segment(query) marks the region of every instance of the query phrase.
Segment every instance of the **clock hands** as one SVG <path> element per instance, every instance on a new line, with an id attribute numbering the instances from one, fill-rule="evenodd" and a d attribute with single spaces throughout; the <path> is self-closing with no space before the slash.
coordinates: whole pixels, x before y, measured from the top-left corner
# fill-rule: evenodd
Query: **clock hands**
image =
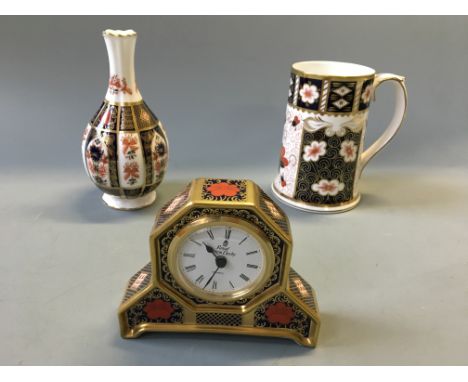
<path id="1" fill-rule="evenodd" d="M 203 288 L 204 289 L 208 286 L 216 274 L 219 270 L 220 269 L 225 267 L 227 263 L 227 261 L 226 257 L 222 256 L 216 256 L 216 264 L 217 268 L 216 269 L 206 283 Z"/>
<path id="2" fill-rule="evenodd" d="M 219 255 L 215 249 L 211 246 L 204 242 L 203 243 L 208 253 L 211 253 L 214 257 L 215 255 L 215 260 L 217 268 L 216 269 L 206 283 L 203 288 L 204 289 L 208 286 L 213 279 L 215 275 L 216 275 L 220 268 L 224 268 L 227 264 L 227 260 L 225 256 L 221 255 Z"/>
<path id="3" fill-rule="evenodd" d="M 207 252 L 213 254 L 215 257 L 216 264 L 218 268 L 223 268 L 225 267 L 227 263 L 227 259 L 225 256 L 221 255 L 219 255 L 217 251 L 211 246 L 203 242 L 204 246 L 205 245 Z"/>
<path id="4" fill-rule="evenodd" d="M 211 246 L 207 244 L 204 241 L 203 244 L 204 244 L 207 251 L 207 252 L 212 254 L 216 257 L 218 257 L 217 251 Z"/>
<path id="5" fill-rule="evenodd" d="M 204 286 L 203 289 L 205 289 L 209 284 L 214 277 L 216 273 L 217 273 L 220 268 L 219 265 L 215 271 L 214 271 L 212 275 Z"/>

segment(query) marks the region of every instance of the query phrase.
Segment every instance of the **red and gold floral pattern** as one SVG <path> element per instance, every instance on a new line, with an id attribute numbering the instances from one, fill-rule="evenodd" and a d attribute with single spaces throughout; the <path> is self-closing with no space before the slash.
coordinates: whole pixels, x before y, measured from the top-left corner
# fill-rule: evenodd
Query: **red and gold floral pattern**
<path id="1" fill-rule="evenodd" d="M 285 294 L 279 293 L 257 308 L 254 314 L 254 326 L 257 327 L 283 328 L 292 330 L 297 332 L 304 337 L 308 337 L 310 333 L 311 323 L 311 316 L 306 313 L 300 308 Z"/>
<path id="2" fill-rule="evenodd" d="M 183 323 L 183 314 L 182 307 L 173 299 L 158 288 L 154 288 L 130 308 L 126 311 L 126 320 L 130 329 L 149 322 L 156 323 Z M 149 266 L 149 271 L 152 269 Z"/>
<path id="3" fill-rule="evenodd" d="M 285 325 L 289 324 L 292 320 L 295 314 L 293 309 L 285 304 L 284 302 L 278 302 L 271 305 L 266 309 L 265 314 L 269 323 L 276 324 L 280 324 Z"/>
<path id="4" fill-rule="evenodd" d="M 145 306 L 144 310 L 147 315 L 149 319 L 164 319 L 166 320 L 170 318 L 175 309 L 174 309 L 170 303 L 161 299 L 157 299 L 150 302 Z"/>
<path id="5" fill-rule="evenodd" d="M 125 175 L 124 176 L 125 182 L 126 180 L 129 184 L 133 184 L 136 183 L 136 182 L 139 177 L 139 170 L 138 163 L 134 162 L 128 162 L 124 164 L 124 166 L 123 170 Z"/>
<path id="6" fill-rule="evenodd" d="M 128 134 L 129 135 L 123 135 L 122 138 L 122 150 L 124 154 L 127 159 L 134 159 L 136 155 L 136 153 L 138 149 L 138 140 L 137 136 Z"/>
<path id="7" fill-rule="evenodd" d="M 202 196 L 204 199 L 211 200 L 236 201 L 245 200 L 246 196 L 246 185 L 245 181 L 241 180 L 215 179 L 207 179 L 207 180 L 203 187 L 202 192 Z"/>
<path id="8" fill-rule="evenodd" d="M 164 172 L 167 165 L 168 153 L 167 145 L 164 142 L 163 138 L 159 135 L 155 135 L 152 145 L 151 151 L 153 167 L 154 181 L 155 181 L 164 175 Z"/>
<path id="9" fill-rule="evenodd" d="M 228 182 L 220 182 L 222 183 L 213 184 L 207 187 L 207 191 L 216 197 L 221 196 L 225 196 L 229 197 L 237 195 L 237 194 L 240 190 L 239 189 L 236 185 L 227 183 Z"/>
<path id="10" fill-rule="evenodd" d="M 108 177 L 109 168 L 108 164 L 109 164 L 108 158 L 104 149 L 101 139 L 95 138 L 91 143 L 88 148 L 85 152 L 85 156 L 86 166 L 89 174 L 97 184 L 107 186 L 109 182 L 109 175 Z"/>

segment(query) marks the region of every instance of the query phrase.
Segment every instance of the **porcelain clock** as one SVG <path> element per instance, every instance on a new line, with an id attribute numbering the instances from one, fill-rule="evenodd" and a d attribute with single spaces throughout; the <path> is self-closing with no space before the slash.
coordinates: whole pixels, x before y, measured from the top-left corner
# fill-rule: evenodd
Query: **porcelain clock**
<path id="1" fill-rule="evenodd" d="M 220 332 L 224 333 L 284 337 L 290 338 L 303 345 L 315 347 L 320 323 L 315 296 L 311 287 L 289 266 L 292 246 L 289 223 L 285 214 L 256 184 L 248 180 L 210 179 L 196 179 L 162 208 L 157 218 L 150 238 L 151 256 L 152 261 L 130 279 L 119 313 L 122 337 L 133 338 L 147 331 Z"/>

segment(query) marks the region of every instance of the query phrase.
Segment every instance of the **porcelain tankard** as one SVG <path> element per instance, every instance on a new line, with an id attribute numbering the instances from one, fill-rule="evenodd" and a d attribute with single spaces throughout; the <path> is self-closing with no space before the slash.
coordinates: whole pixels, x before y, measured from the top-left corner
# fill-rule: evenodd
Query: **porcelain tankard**
<path id="1" fill-rule="evenodd" d="M 356 64 L 339 62 L 317 61 L 304 61 L 293 64 L 290 80 L 289 95 L 281 149 L 279 171 L 272 185 L 275 196 L 285 203 L 302 210 L 323 213 L 347 211 L 355 207 L 360 201 L 359 180 L 363 169 L 372 157 L 386 145 L 399 129 L 405 116 L 407 104 L 407 94 L 404 77 L 388 73 L 376 74 L 374 69 Z M 391 80 L 395 86 L 396 101 L 393 119 L 380 138 L 367 149 L 363 150 L 368 111 L 376 88 L 381 84 Z"/>

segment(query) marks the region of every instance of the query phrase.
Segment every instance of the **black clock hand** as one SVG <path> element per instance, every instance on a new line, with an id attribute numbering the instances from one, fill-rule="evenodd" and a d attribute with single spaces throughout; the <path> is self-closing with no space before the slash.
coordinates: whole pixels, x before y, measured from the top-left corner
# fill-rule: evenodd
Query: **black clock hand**
<path id="1" fill-rule="evenodd" d="M 220 268 L 219 265 L 215 271 L 214 271 L 212 275 L 207 282 L 203 288 L 204 289 L 208 286 L 211 281 Z"/>
<path id="2" fill-rule="evenodd" d="M 218 256 L 217 253 L 217 252 L 213 247 L 209 245 L 204 242 L 202 243 L 205 245 L 207 252 L 208 252 L 212 254 L 216 257 Z"/>

